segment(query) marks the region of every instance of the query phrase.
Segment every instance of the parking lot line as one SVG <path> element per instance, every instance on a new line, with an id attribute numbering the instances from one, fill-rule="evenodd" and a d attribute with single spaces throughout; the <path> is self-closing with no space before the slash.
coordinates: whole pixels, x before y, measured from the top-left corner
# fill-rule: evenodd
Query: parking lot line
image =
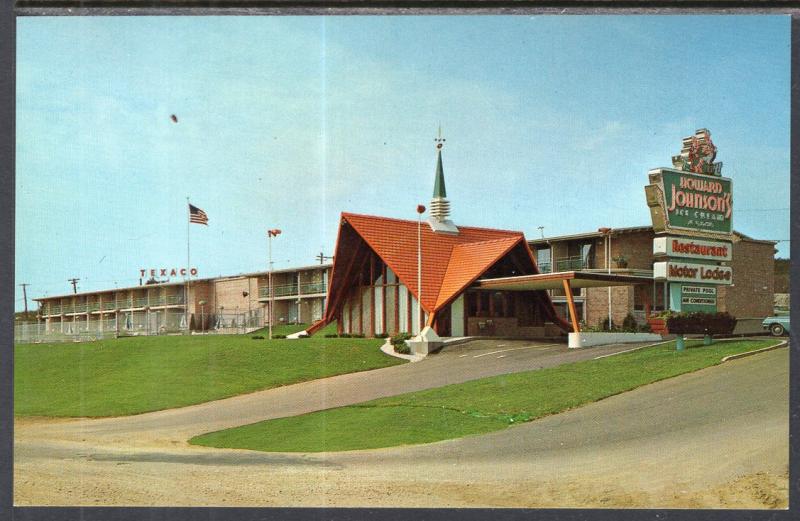
<path id="1" fill-rule="evenodd" d="M 537 345 L 532 345 L 515 348 L 511 348 L 479 354 L 480 355 L 474 355 L 473 358 L 476 358 L 505 352 L 525 349 L 545 347 L 556 346 L 560 344 L 535 344 Z"/>

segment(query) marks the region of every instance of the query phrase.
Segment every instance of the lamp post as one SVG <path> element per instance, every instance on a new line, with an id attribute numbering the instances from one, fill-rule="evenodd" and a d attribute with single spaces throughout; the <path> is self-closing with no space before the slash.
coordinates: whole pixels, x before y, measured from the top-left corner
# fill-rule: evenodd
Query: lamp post
<path id="1" fill-rule="evenodd" d="M 610 240 L 612 228 L 603 227 L 597 230 L 605 235 L 605 262 L 608 274 L 611 274 L 610 260 L 611 262 Z M 607 287 L 608 294 L 608 330 L 611 331 L 612 327 L 612 308 L 611 285 Z"/>
<path id="2" fill-rule="evenodd" d="M 421 247 L 421 218 L 426 209 L 425 206 L 421 204 L 417 206 L 416 210 L 418 214 L 418 269 L 418 306 L 417 323 L 420 330 L 418 334 L 421 334 L 422 328 L 423 313 L 422 306 L 422 275 L 421 264 L 422 260 Z"/>
<path id="3" fill-rule="evenodd" d="M 251 303 L 249 298 L 249 291 L 243 291 L 242 296 L 247 299 L 248 307 L 247 321 L 246 319 L 245 332 L 247 328 L 247 327 L 251 327 Z M 248 277 L 248 288 L 249 290 L 250 280 Z"/>
<path id="4" fill-rule="evenodd" d="M 201 332 L 205 332 L 206 331 L 205 327 L 204 318 L 204 307 L 206 303 L 206 301 L 205 300 L 201 300 L 200 299 L 199 304 L 201 308 Z"/>
<path id="5" fill-rule="evenodd" d="M 268 338 L 272 340 L 272 331 L 274 312 L 273 313 L 274 303 L 274 298 L 272 284 L 272 273 L 273 269 L 271 241 L 273 237 L 277 237 L 282 231 L 279 229 L 270 229 L 268 232 L 268 241 L 269 267 L 268 280 L 269 302 L 269 334 Z"/>

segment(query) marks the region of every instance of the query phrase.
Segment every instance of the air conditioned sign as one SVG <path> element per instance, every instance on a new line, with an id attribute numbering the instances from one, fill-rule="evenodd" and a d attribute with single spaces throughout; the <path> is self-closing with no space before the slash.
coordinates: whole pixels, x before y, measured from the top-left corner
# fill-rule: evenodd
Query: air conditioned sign
<path id="1" fill-rule="evenodd" d="M 732 267 L 681 262 L 673 260 L 663 262 L 656 262 L 653 266 L 653 274 L 655 279 L 666 280 L 670 282 L 692 282 L 721 285 L 728 285 L 732 284 Z"/>
<path id="2" fill-rule="evenodd" d="M 702 285 L 703 286 L 682 284 L 681 287 L 681 311 L 694 311 L 715 312 L 717 305 L 717 287 Z"/>
<path id="3" fill-rule="evenodd" d="M 653 255 L 664 255 L 671 257 L 698 259 L 717 261 L 728 261 L 732 260 L 732 245 L 728 242 L 698 240 L 688 237 L 655 237 L 653 244 Z"/>

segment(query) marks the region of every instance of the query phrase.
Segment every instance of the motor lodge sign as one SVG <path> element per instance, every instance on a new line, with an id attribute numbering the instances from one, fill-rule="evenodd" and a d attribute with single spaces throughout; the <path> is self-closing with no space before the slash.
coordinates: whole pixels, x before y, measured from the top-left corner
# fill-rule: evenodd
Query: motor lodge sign
<path id="1" fill-rule="evenodd" d="M 729 285 L 732 283 L 732 268 L 728 266 L 721 266 L 690 263 L 673 260 L 662 262 L 657 262 L 653 264 L 654 276 L 655 279 L 664 279 L 671 282 L 688 282 Z"/>

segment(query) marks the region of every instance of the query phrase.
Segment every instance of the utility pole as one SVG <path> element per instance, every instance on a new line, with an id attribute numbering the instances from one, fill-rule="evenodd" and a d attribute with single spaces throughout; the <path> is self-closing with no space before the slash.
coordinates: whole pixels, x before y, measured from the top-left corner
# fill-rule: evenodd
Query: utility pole
<path id="1" fill-rule="evenodd" d="M 320 264 L 321 265 L 323 264 L 325 260 L 331 260 L 334 258 L 330 256 L 325 256 L 323 252 L 320 252 L 316 257 Z"/>
<path id="2" fill-rule="evenodd" d="M 280 229 L 270 229 L 268 232 L 268 253 L 269 275 L 268 281 L 269 295 L 269 331 L 268 338 L 272 340 L 272 335 L 274 312 L 273 310 L 274 306 L 274 297 L 272 283 L 272 273 L 273 269 L 272 254 L 272 238 L 277 236 L 282 233 Z"/>
<path id="3" fill-rule="evenodd" d="M 77 282 L 81 279 L 77 278 L 68 279 L 68 281 L 69 283 L 70 281 L 73 287 L 73 293 L 76 294 L 77 292 Z"/>
<path id="4" fill-rule="evenodd" d="M 418 311 L 416 319 L 418 323 L 420 339 L 423 326 L 422 289 L 422 271 L 421 232 L 421 216 L 426 210 L 425 206 L 421 204 L 417 206 L 416 210 L 418 214 L 418 229 L 417 254 L 418 252 L 417 261 L 417 274 L 418 296 Z M 411 329 L 413 333 L 413 327 Z"/>
<path id="5" fill-rule="evenodd" d="M 24 302 L 24 311 L 26 319 L 28 318 L 28 309 L 27 300 L 26 287 L 30 284 L 24 283 L 20 284 L 23 290 Z"/>

